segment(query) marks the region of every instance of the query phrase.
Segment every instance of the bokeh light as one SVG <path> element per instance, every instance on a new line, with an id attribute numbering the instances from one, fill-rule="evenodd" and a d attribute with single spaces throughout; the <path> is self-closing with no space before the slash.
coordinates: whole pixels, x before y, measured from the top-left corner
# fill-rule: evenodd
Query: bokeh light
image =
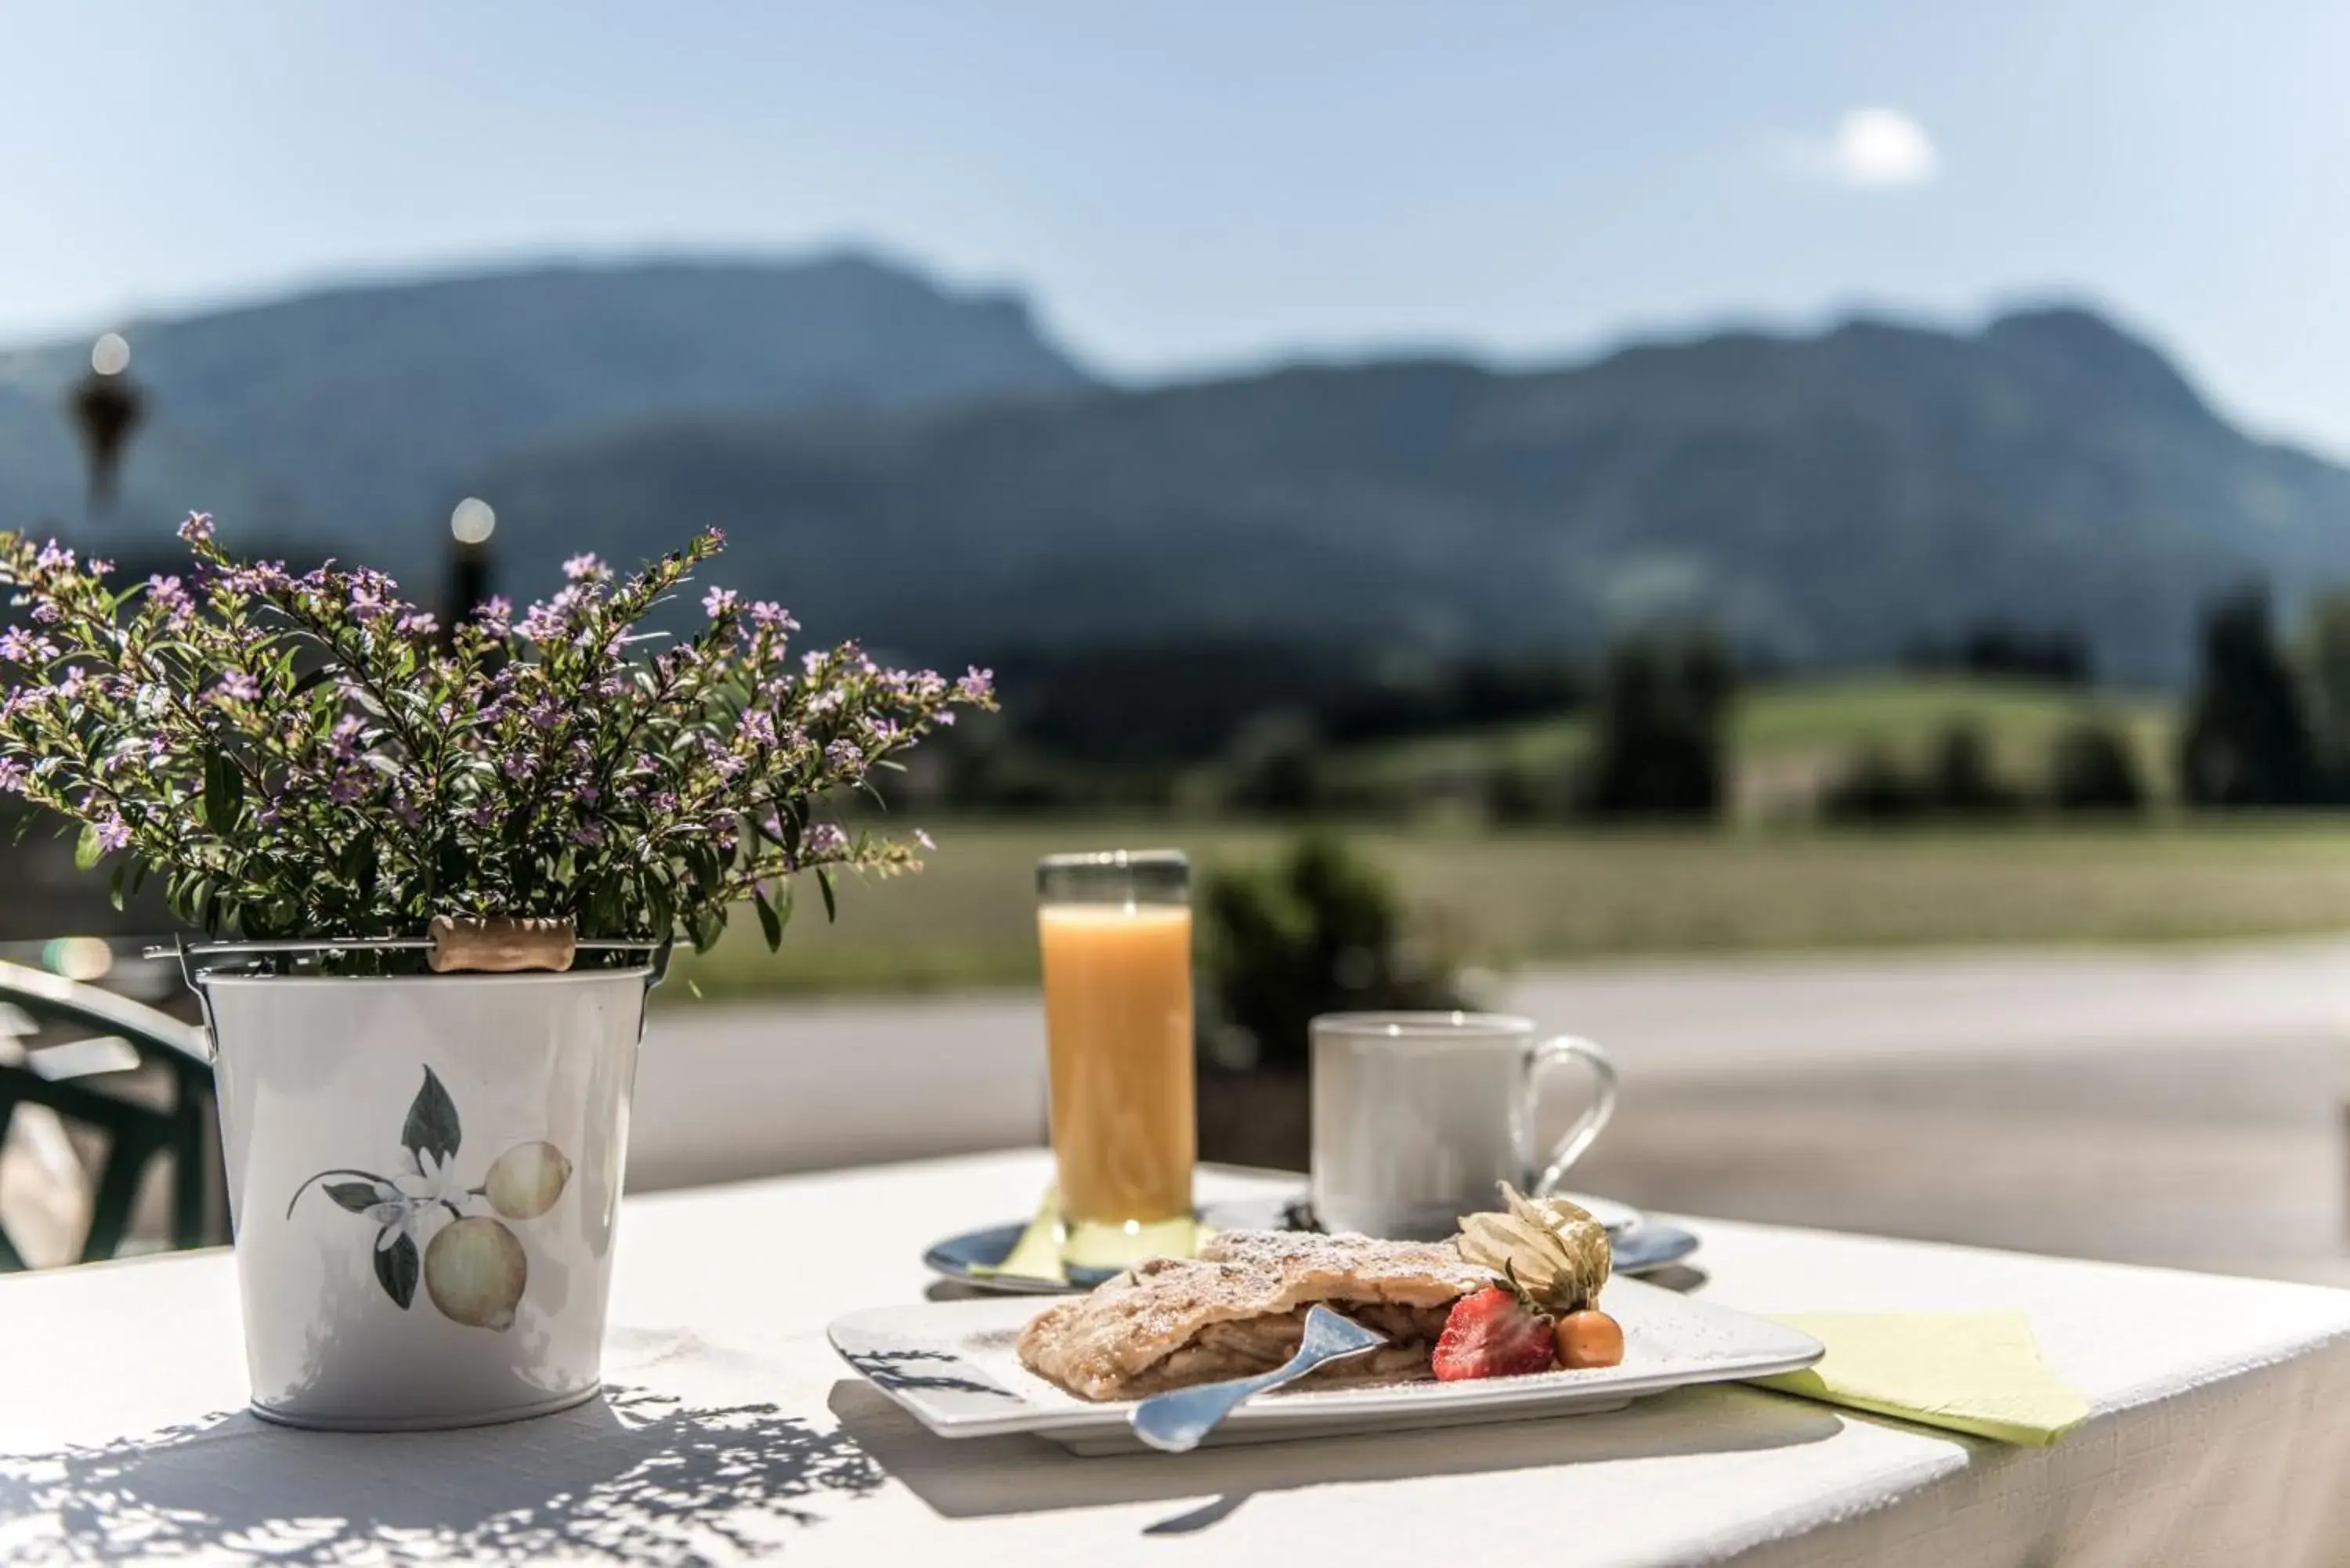
<path id="1" fill-rule="evenodd" d="M 43 952 L 43 963 L 54 972 L 70 981 L 88 982 L 103 979 L 113 968 L 113 955 L 109 944 L 103 940 L 92 937 L 68 937 L 55 940 L 46 944 Z"/>
<path id="2" fill-rule="evenodd" d="M 459 503 L 451 514 L 451 530 L 456 540 L 462 544 L 475 545 L 485 543 L 494 531 L 495 513 L 486 502 L 475 497 L 468 497 Z"/>
<path id="3" fill-rule="evenodd" d="M 120 334 L 109 332 L 99 337 L 92 348 L 90 360 L 92 369 L 100 376 L 115 376 L 127 369 L 130 358 L 130 348 L 126 338 Z"/>

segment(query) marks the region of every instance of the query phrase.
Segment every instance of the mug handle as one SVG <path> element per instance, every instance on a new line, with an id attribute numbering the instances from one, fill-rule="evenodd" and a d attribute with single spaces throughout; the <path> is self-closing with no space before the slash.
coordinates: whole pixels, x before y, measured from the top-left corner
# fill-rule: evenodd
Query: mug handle
<path id="1" fill-rule="evenodd" d="M 1548 1198 L 1571 1167 L 1589 1147 L 1611 1120 L 1617 1096 L 1617 1073 L 1612 1059 L 1598 1044 L 1580 1037 L 1560 1035 L 1531 1045 L 1526 1052 L 1523 1093 L 1525 1113 L 1530 1122 L 1539 1103 L 1539 1081 L 1545 1069 L 1565 1060 L 1573 1059 L 1589 1070 L 1595 1081 L 1595 1100 L 1555 1147 L 1550 1162 L 1534 1186 L 1532 1197 Z"/>

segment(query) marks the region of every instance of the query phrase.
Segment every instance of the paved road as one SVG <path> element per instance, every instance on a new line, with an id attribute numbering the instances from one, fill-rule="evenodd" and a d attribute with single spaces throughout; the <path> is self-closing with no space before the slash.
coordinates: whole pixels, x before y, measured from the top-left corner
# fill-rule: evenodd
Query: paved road
<path id="1" fill-rule="evenodd" d="M 1577 1179 L 1594 1189 L 1656 1208 L 2350 1283 L 2343 1102 L 2350 1083 L 2350 941 L 2187 950 L 2080 950 L 1631 965 L 1532 973 L 1510 989 L 1509 1003 L 1551 1024 L 1603 1039 L 1623 1063 L 1624 1110 Z M 1041 1016 L 1033 996 L 1001 996 L 887 1003 L 681 1008 L 658 1017 L 640 1080 L 632 1185 L 657 1186 L 1034 1140 L 1041 1123 Z"/>

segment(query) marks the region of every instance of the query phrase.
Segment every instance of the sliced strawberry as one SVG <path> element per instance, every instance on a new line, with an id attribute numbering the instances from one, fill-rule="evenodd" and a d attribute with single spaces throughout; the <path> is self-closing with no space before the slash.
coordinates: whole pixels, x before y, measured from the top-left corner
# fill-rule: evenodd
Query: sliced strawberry
<path id="1" fill-rule="evenodd" d="M 1431 1358 L 1435 1376 L 1445 1381 L 1524 1375 L 1550 1370 L 1554 1364 L 1554 1321 L 1527 1308 L 1513 1292 L 1496 1286 L 1460 1299 L 1452 1307 Z"/>

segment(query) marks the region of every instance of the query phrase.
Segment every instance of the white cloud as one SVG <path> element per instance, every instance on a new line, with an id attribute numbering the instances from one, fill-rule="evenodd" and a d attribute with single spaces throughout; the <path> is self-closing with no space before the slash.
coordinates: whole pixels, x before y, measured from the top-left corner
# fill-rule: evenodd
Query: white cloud
<path id="1" fill-rule="evenodd" d="M 1895 109 L 1870 107 L 1850 109 L 1840 118 L 1831 136 L 1798 138 L 1786 145 L 1784 163 L 1796 172 L 1864 190 L 1892 189 L 1926 183 L 1937 177 L 1940 157 L 1930 137 L 1913 117 Z"/>

